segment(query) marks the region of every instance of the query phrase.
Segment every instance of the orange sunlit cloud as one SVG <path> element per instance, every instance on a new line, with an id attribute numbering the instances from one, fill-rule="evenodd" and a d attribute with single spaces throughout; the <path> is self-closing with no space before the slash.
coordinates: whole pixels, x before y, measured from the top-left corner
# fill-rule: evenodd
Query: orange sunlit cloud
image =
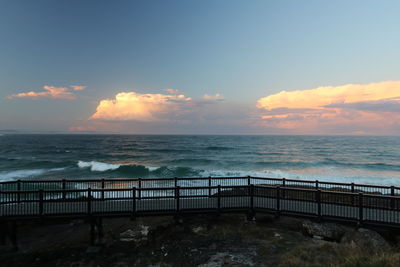
<path id="1" fill-rule="evenodd" d="M 328 86 L 312 89 L 289 92 L 285 91 L 259 99 L 256 105 L 262 113 L 260 116 L 262 120 L 261 124 L 270 127 L 284 129 L 288 129 L 295 133 L 316 133 L 320 134 L 333 133 L 348 133 L 395 134 L 400 128 L 400 81 L 388 81 L 386 82 L 363 84 L 351 84 L 340 86 Z"/>
<path id="2" fill-rule="evenodd" d="M 170 118 L 183 112 L 182 106 L 186 105 L 190 105 L 191 98 L 186 97 L 182 94 L 178 95 L 152 94 L 144 94 L 133 92 L 121 92 L 116 95 L 114 99 L 101 100 L 97 107 L 96 112 L 91 117 L 91 119 L 114 120 L 119 120 L 154 121 L 166 121 Z"/>
<path id="3" fill-rule="evenodd" d="M 44 86 L 43 87 L 44 91 L 38 92 L 34 91 L 24 92 L 8 96 L 9 99 L 18 98 L 25 98 L 36 99 L 45 98 L 56 99 L 71 100 L 76 99 L 76 98 L 75 94 L 70 90 L 75 91 L 81 91 L 87 88 L 85 87 L 87 86 L 75 85 L 68 87 L 62 87 L 50 86 L 46 85 Z"/>

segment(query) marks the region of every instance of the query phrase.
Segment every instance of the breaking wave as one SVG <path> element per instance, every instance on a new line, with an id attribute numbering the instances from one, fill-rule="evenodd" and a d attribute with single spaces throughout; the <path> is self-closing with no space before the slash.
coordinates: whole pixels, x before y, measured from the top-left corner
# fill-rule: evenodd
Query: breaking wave
<path id="1" fill-rule="evenodd" d="M 0 181 L 6 181 L 15 180 L 21 178 L 27 178 L 45 174 L 46 173 L 59 171 L 63 171 L 65 169 L 63 168 L 55 168 L 51 169 L 40 169 L 22 170 L 6 171 L 0 172 Z"/>
<path id="2" fill-rule="evenodd" d="M 89 162 L 79 161 L 78 163 L 78 167 L 83 169 L 86 168 L 93 172 L 102 172 L 106 174 L 114 174 L 111 176 L 136 177 L 142 176 L 149 177 L 181 177 L 200 176 L 203 171 L 188 167 L 174 167 L 164 166 L 158 167 L 152 166 L 148 166 L 133 164 L 113 164 L 93 161 Z"/>

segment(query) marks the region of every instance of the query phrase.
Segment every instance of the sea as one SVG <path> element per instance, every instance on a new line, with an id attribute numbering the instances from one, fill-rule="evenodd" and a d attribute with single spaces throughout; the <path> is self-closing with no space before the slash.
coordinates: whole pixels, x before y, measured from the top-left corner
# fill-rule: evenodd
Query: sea
<path id="1" fill-rule="evenodd" d="M 350 182 L 379 185 L 400 185 L 400 137 L 366 136 L 308 136 L 210 135 L 65 135 L 1 134 L 0 139 L 0 181 L 55 179 L 83 179 L 153 177 L 223 177 L 248 176 L 343 182 Z"/>

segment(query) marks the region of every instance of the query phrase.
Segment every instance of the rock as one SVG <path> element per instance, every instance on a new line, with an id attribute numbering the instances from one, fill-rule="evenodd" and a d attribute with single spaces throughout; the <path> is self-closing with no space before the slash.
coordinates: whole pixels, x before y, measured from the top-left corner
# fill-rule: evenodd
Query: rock
<path id="1" fill-rule="evenodd" d="M 253 260 L 251 256 L 250 255 L 238 254 L 233 254 L 225 252 L 221 252 L 211 256 L 206 263 L 204 263 L 197 266 L 200 267 L 211 267 L 230 266 L 253 266 L 255 265 Z"/>
<path id="2" fill-rule="evenodd" d="M 80 219 L 75 219 L 70 222 L 70 226 L 75 226 L 84 224 L 84 220 Z"/>
<path id="3" fill-rule="evenodd" d="M 216 250 L 217 249 L 217 245 L 214 243 L 212 243 L 209 247 L 210 250 Z"/>
<path id="4" fill-rule="evenodd" d="M 342 237 L 341 242 L 349 244 L 362 249 L 366 249 L 375 252 L 383 251 L 388 249 L 391 247 L 389 244 L 381 235 L 374 231 L 367 229 L 363 228 L 359 228 L 358 230 L 351 232 L 347 233 Z"/>
<path id="5" fill-rule="evenodd" d="M 400 235 L 397 235 L 394 240 L 395 240 L 396 245 L 400 247 Z"/>
<path id="6" fill-rule="evenodd" d="M 87 248 L 86 253 L 89 254 L 95 254 L 100 252 L 101 251 L 101 247 L 95 246 L 91 246 Z"/>
<path id="7" fill-rule="evenodd" d="M 205 230 L 204 227 L 200 226 L 196 226 L 192 228 L 192 232 L 196 234 L 198 234 L 204 231 Z"/>
<path id="8" fill-rule="evenodd" d="M 129 229 L 121 233 L 120 234 L 120 241 L 126 242 L 130 242 L 135 241 L 133 242 L 138 242 L 146 240 L 149 233 L 149 227 L 147 226 L 141 225 L 139 229 L 133 230 Z"/>
<path id="9" fill-rule="evenodd" d="M 281 239 L 282 238 L 280 234 L 275 232 L 274 235 L 275 238 L 277 238 Z"/>
<path id="10" fill-rule="evenodd" d="M 344 235 L 346 233 L 352 230 L 351 229 L 351 228 L 336 224 L 332 223 L 317 223 L 306 220 L 307 221 L 303 221 L 302 226 L 306 233 L 312 237 L 317 236 L 321 237 L 326 240 L 335 241 L 339 242 Z"/>
<path id="11" fill-rule="evenodd" d="M 315 235 L 314 234 L 313 239 L 319 240 L 323 240 L 324 238 L 321 236 Z"/>

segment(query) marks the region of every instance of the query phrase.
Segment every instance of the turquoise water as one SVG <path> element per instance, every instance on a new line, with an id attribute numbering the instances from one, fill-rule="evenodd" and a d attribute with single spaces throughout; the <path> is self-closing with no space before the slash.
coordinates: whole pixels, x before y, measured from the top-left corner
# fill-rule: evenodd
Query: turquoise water
<path id="1" fill-rule="evenodd" d="M 400 137 L 338 136 L 180 136 L 130 135 L 1 135 L 0 140 L 0 181 L 23 179 L 45 179 L 64 178 L 69 179 L 126 177 L 192 177 L 227 176 L 254 176 L 334 181 L 392 185 L 400 185 Z"/>

